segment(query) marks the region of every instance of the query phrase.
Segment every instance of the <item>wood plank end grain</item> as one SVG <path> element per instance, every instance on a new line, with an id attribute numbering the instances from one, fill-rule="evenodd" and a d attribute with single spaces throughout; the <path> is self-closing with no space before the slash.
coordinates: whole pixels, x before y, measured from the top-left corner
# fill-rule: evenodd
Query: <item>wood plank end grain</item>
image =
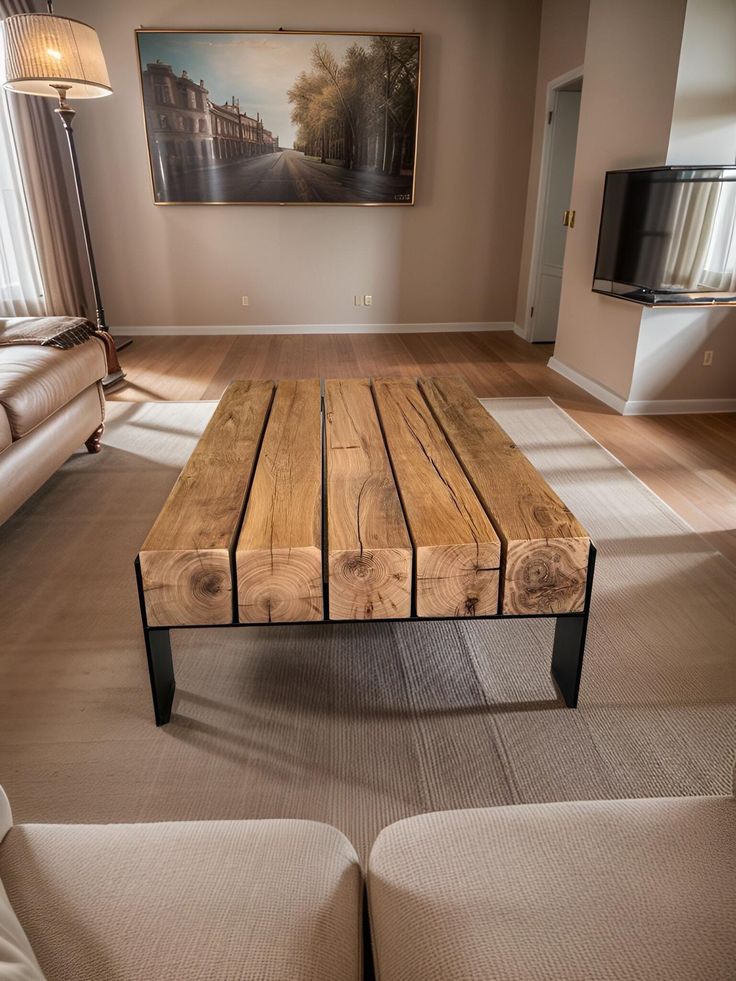
<path id="1" fill-rule="evenodd" d="M 473 617 L 494 615 L 498 612 L 499 598 L 499 584 L 498 549 L 492 545 L 465 544 L 452 546 L 417 547 L 416 602 L 416 612 L 418 617 Z"/>
<path id="2" fill-rule="evenodd" d="M 322 547 L 313 545 L 293 548 L 254 549 L 238 556 L 238 604 L 239 622 L 244 623 L 298 622 L 322 620 L 324 616 L 322 567 Z"/>
<path id="3" fill-rule="evenodd" d="M 411 614 L 411 605 L 413 554 L 410 546 L 406 548 L 354 550 L 330 550 L 328 560 L 329 582 L 329 620 L 407 619 Z"/>
<path id="4" fill-rule="evenodd" d="M 225 549 L 141 551 L 139 557 L 148 626 L 155 627 L 199 625 L 221 625 L 233 622 L 231 565 L 229 551 Z"/>
<path id="5" fill-rule="evenodd" d="M 584 610 L 590 543 L 590 538 L 558 538 L 551 539 L 512 541 L 507 544 L 502 587 L 502 612 L 508 615 L 578 613 Z"/>

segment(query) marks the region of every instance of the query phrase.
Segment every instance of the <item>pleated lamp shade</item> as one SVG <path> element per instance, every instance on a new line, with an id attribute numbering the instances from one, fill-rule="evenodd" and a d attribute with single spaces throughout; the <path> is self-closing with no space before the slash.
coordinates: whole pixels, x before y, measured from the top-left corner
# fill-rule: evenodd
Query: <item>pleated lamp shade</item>
<path id="1" fill-rule="evenodd" d="M 5 64 L 3 86 L 14 91 L 33 95 L 57 98 L 58 94 L 54 86 L 68 87 L 66 99 L 85 99 L 102 97 L 112 93 L 104 57 L 96 31 L 91 27 L 79 21 L 50 14 L 19 14 L 7 18 L 3 24 Z"/>

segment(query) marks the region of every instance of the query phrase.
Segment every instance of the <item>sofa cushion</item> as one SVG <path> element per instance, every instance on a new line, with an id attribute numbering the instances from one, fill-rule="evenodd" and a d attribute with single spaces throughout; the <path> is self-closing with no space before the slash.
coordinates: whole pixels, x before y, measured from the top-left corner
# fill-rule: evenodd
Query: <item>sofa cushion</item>
<path id="1" fill-rule="evenodd" d="M 0 981 L 43 981 L 43 977 L 30 945 L 12 908 L 1 882 L 0 883 Z M 0 843 L 12 825 L 12 816 L 7 797 L 0 786 Z"/>
<path id="2" fill-rule="evenodd" d="M 379 981 L 592 981 L 725 981 L 733 978 L 736 962 L 736 802 L 733 798 L 675 799 L 529 805 L 429 814 L 399 822 L 381 833 L 369 858 L 368 889 L 373 938 Z"/>
<path id="3" fill-rule="evenodd" d="M 6 411 L 14 440 L 24 436 L 85 389 L 103 378 L 107 372 L 104 345 L 94 338 L 85 343 L 65 350 L 37 345 L 0 346 L 0 403 Z"/>
<path id="4" fill-rule="evenodd" d="M 12 444 L 13 438 L 7 414 L 3 406 L 0 404 L 0 452 Z"/>
<path id="5" fill-rule="evenodd" d="M 48 979 L 124 981 L 153 978 L 159 981 L 197 981 L 232 978 L 350 981 L 362 977 L 362 878 L 355 850 L 341 833 L 327 825 L 295 820 L 160 823 L 133 825 L 25 825 L 13 827 L 0 847 L 0 877 Z"/>

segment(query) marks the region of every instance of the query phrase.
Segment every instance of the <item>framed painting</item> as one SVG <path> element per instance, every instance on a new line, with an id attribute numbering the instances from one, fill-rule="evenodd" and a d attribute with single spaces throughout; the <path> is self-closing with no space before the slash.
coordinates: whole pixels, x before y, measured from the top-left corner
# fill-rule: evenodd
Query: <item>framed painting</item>
<path id="1" fill-rule="evenodd" d="M 153 193 L 156 204 L 413 205 L 414 197 L 421 60 L 421 34 L 315 33 L 285 31 L 223 31 L 139 29 L 136 34 Z"/>

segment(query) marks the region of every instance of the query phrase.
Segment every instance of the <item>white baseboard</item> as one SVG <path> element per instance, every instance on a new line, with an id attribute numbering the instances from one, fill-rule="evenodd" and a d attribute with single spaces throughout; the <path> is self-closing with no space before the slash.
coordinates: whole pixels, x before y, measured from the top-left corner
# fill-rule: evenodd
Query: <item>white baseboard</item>
<path id="1" fill-rule="evenodd" d="M 548 362 L 548 367 L 555 371 L 622 415 L 687 414 L 719 413 L 736 412 L 736 398 L 663 400 L 626 400 L 584 375 L 578 372 L 553 356 Z"/>
<path id="2" fill-rule="evenodd" d="M 572 368 L 553 356 L 548 362 L 548 367 L 621 414 L 625 414 L 626 400 L 615 393 Z"/>
<path id="3" fill-rule="evenodd" d="M 524 327 L 514 322 L 512 326 L 513 326 L 513 332 L 518 336 L 527 341 L 527 336 L 526 331 Z"/>
<path id="4" fill-rule="evenodd" d="M 680 414 L 727 413 L 736 411 L 736 398 L 724 398 L 720 399 L 693 399 L 671 400 L 637 400 L 627 401 L 624 415 Z"/>
<path id="5" fill-rule="evenodd" d="M 332 324 L 238 325 L 149 325 L 115 326 L 112 334 L 121 336 L 176 335 L 264 335 L 335 334 L 392 334 L 396 333 L 512 331 L 515 325 L 511 322 L 459 322 L 452 323 L 361 324 L 357 323 Z"/>

